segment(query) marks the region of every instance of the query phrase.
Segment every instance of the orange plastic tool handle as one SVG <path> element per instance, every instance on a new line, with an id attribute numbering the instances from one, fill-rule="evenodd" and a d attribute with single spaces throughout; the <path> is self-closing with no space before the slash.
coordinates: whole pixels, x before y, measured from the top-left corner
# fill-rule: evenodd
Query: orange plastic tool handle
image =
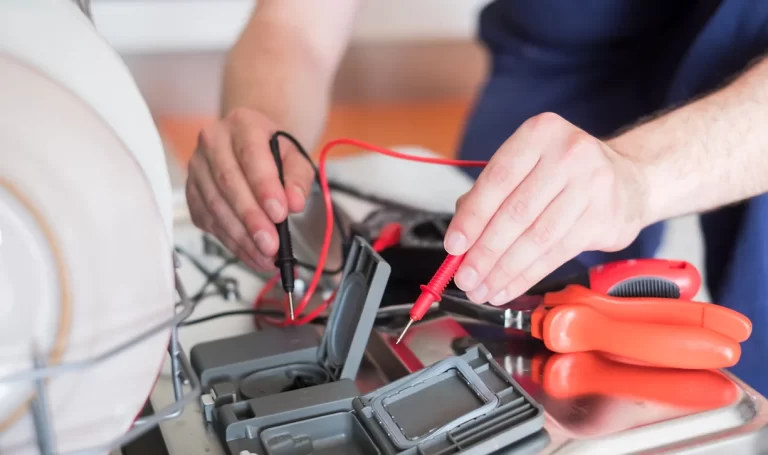
<path id="1" fill-rule="evenodd" d="M 580 304 L 587 305 L 612 318 L 619 320 L 681 326 L 701 327 L 724 335 L 739 343 L 749 338 L 752 328 L 751 321 L 745 316 L 728 308 L 709 303 L 675 299 L 639 297 L 635 298 L 625 298 L 608 296 L 577 285 L 571 285 L 560 291 L 544 295 L 543 305 L 549 307 L 570 304 Z"/>
<path id="2" fill-rule="evenodd" d="M 738 399 L 739 393 L 735 384 L 720 372 L 709 370 L 685 370 L 666 368 L 645 367 L 621 363 L 610 360 L 597 353 L 583 352 L 584 353 L 556 354 L 546 360 L 541 373 L 541 384 L 548 396 L 563 399 L 571 399 L 589 395 L 603 395 L 639 401 L 652 401 L 692 410 L 703 411 L 720 408 L 733 403 Z"/>
<path id="3" fill-rule="evenodd" d="M 543 320 L 542 339 L 549 350 L 560 353 L 598 351 L 653 366 L 690 369 L 714 369 L 731 367 L 737 363 L 741 354 L 740 345 L 732 339 L 719 333 L 699 327 L 667 325 L 621 321 L 608 317 L 589 306 L 576 304 L 558 306 L 549 310 Z"/>

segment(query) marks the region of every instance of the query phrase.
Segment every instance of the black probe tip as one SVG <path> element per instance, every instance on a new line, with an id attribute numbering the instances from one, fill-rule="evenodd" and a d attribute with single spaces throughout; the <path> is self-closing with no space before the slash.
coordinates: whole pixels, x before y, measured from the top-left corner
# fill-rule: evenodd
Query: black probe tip
<path id="1" fill-rule="evenodd" d="M 281 276 L 281 280 L 283 288 L 287 293 L 293 292 L 295 279 L 294 272 L 297 261 L 293 254 L 292 243 L 287 220 L 276 225 L 279 239 L 279 247 L 275 264 L 279 271 Z"/>

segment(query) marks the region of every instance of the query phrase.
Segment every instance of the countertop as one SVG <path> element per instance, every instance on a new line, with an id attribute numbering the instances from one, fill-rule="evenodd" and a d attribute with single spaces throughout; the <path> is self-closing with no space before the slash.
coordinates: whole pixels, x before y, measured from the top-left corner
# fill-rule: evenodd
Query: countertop
<path id="1" fill-rule="evenodd" d="M 710 453 L 725 449 L 731 453 L 759 453 L 766 439 L 757 437 L 765 430 L 768 417 L 765 399 L 737 380 L 724 390 L 714 391 L 701 389 L 694 376 L 685 373 L 662 377 L 658 386 L 681 391 L 692 390 L 727 400 L 707 400 L 681 401 L 652 389 L 608 389 L 598 383 L 612 384 L 611 375 L 621 371 L 609 368 L 601 372 L 590 369 L 592 389 L 579 391 L 575 397 L 566 395 L 574 388 L 552 389 L 552 381 L 545 373 L 552 357 L 530 348 L 529 341 L 512 339 L 502 342 L 489 331 L 467 322 L 460 323 L 450 318 L 444 318 L 413 327 L 400 349 L 409 349 L 416 366 L 403 365 L 402 356 L 395 355 L 392 334 L 375 332 L 369 346 L 369 356 L 374 354 L 378 365 L 389 364 L 388 371 L 399 370 L 403 374 L 456 353 L 456 341 L 470 335 L 491 349 L 499 363 L 546 408 L 550 445 L 543 453 L 614 453 L 645 450 L 657 451 L 662 447 L 689 453 Z M 364 155 L 337 161 L 329 166 L 329 175 L 347 176 L 352 185 L 365 185 L 368 190 L 398 199 L 409 198 L 421 206 L 443 209 L 472 184 L 463 175 L 449 168 L 425 166 L 415 170 L 405 164 L 376 156 Z M 221 446 L 211 431 L 205 427 L 199 406 L 190 406 L 180 418 L 163 424 L 161 428 L 171 455 L 195 453 L 221 453 Z M 246 316 L 234 316 L 180 329 L 181 344 L 187 349 L 200 341 L 252 331 L 252 319 Z M 434 172 L 434 178 L 446 186 L 445 191 L 415 194 L 407 185 L 394 185 L 398 190 L 392 193 L 391 179 L 374 177 L 382 173 L 389 175 L 405 174 L 401 181 L 409 182 L 408 172 Z M 200 233 L 181 215 L 177 221 L 175 243 L 191 252 L 201 252 Z M 240 281 L 240 292 L 246 302 L 258 292 L 263 282 L 244 270 L 231 269 L 231 275 Z M 198 306 L 193 317 L 241 307 L 242 303 L 229 302 L 219 298 L 211 298 Z M 158 408 L 171 399 L 173 393 L 165 370 L 152 395 L 152 404 Z M 187 265 L 179 269 L 182 282 L 194 294 L 203 277 Z M 370 208 L 339 199 L 341 205 L 359 218 Z M 367 365 L 362 371 L 367 377 L 381 380 L 388 372 Z M 211 269 L 216 266 L 216 259 L 209 259 Z M 410 149 L 411 153 L 427 153 L 423 150 Z M 643 381 L 654 381 L 653 373 Z"/>

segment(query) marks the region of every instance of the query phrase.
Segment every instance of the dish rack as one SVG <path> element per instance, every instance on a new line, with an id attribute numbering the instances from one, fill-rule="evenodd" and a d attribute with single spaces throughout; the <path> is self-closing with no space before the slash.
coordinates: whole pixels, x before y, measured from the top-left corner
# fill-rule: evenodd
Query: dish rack
<path id="1" fill-rule="evenodd" d="M 36 442 L 40 455 L 81 455 L 104 454 L 127 445 L 155 428 L 161 423 L 178 417 L 189 404 L 197 401 L 201 391 L 200 382 L 180 344 L 178 334 L 179 324 L 191 315 L 194 309 L 194 303 L 189 297 L 176 272 L 175 275 L 175 287 L 179 299 L 175 305 L 175 315 L 167 320 L 154 326 L 113 348 L 90 358 L 74 362 L 46 365 L 46 357 L 39 350 L 33 349 L 33 369 L 0 377 L 0 383 L 25 381 L 34 382 L 35 388 L 29 407 L 34 427 Z M 168 348 L 172 378 L 174 398 L 173 403 L 149 416 L 138 417 L 125 434 L 103 445 L 85 448 L 63 454 L 55 452 L 55 443 L 49 411 L 49 401 L 45 385 L 46 380 L 55 375 L 89 367 L 104 361 L 129 349 L 145 340 L 170 329 L 171 334 Z M 91 0 L 72 0 L 88 20 L 92 21 Z M 178 256 L 174 251 L 173 256 L 174 269 L 178 269 L 182 265 Z"/>
<path id="2" fill-rule="evenodd" d="M 33 354 L 34 368 L 0 378 L 0 383 L 26 381 L 35 382 L 35 392 L 30 404 L 30 411 L 34 425 L 36 442 L 40 455 L 81 455 L 104 454 L 127 445 L 158 426 L 161 423 L 178 417 L 189 404 L 197 401 L 201 391 L 200 382 L 180 344 L 178 334 L 179 324 L 191 315 L 194 309 L 194 303 L 189 297 L 176 272 L 175 275 L 175 286 L 179 299 L 175 306 L 174 316 L 156 325 L 113 348 L 90 358 L 74 362 L 49 365 L 45 364 L 45 356 L 35 350 Z M 104 445 L 80 449 L 73 452 L 59 453 L 55 452 L 55 445 L 49 413 L 49 403 L 45 386 L 46 379 L 55 375 L 93 366 L 127 350 L 149 338 L 170 329 L 171 333 L 168 350 L 170 357 L 174 398 L 174 402 L 150 416 L 137 418 L 129 431 L 123 435 Z M 177 270 L 182 263 L 175 252 L 173 256 L 174 266 Z"/>

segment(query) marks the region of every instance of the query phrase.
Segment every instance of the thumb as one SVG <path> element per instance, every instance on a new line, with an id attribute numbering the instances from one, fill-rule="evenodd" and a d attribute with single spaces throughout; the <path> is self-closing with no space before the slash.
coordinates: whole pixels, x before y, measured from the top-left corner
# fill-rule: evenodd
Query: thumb
<path id="1" fill-rule="evenodd" d="M 300 153 L 295 148 L 292 143 L 289 147 L 283 147 L 281 143 L 281 151 L 287 149 L 284 156 L 283 163 L 283 168 L 285 184 L 285 189 L 289 210 L 294 213 L 301 212 L 305 207 L 307 198 L 311 191 L 313 181 L 315 177 L 315 172 L 312 164 Z"/>

